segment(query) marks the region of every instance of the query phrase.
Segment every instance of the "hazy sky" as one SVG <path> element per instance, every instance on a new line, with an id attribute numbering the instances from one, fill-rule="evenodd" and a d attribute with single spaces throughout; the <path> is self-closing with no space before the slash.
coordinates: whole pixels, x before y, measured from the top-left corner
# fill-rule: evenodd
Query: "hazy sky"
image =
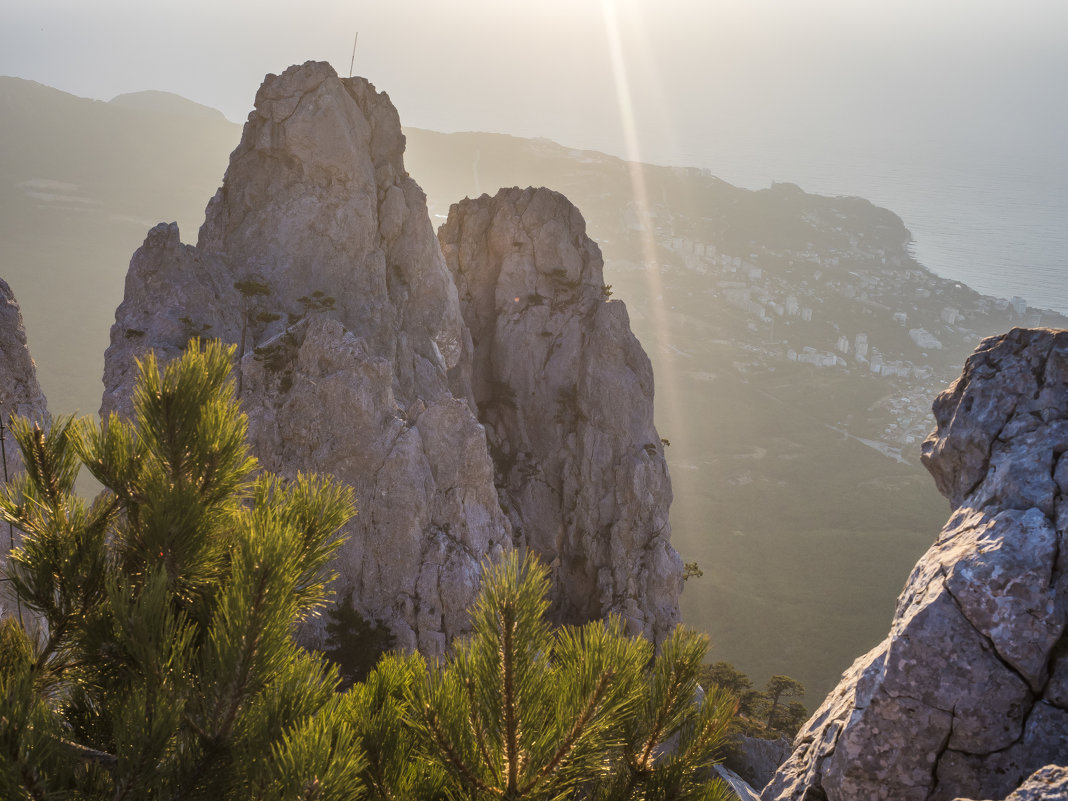
<path id="1" fill-rule="evenodd" d="M 309 59 L 329 60 L 341 74 L 347 74 L 354 33 L 360 31 L 355 70 L 391 94 L 405 124 L 442 130 L 484 130 L 547 137 L 569 144 L 626 153 L 621 98 L 628 98 L 641 157 L 650 161 L 713 165 L 716 143 L 749 131 L 760 142 L 788 139 L 798 145 L 843 135 L 879 148 L 923 138 L 936 143 L 972 126 L 1032 125 L 1038 136 L 1060 137 L 1064 119 L 1063 81 L 1068 75 L 1068 4 L 1062 0 L 549 0 L 525 3 L 508 0 L 307 0 L 301 3 L 276 0 L 0 0 L 0 74 L 29 78 L 83 96 L 107 99 L 119 93 L 151 88 L 172 91 L 222 110 L 231 120 L 243 121 L 263 75 Z"/>

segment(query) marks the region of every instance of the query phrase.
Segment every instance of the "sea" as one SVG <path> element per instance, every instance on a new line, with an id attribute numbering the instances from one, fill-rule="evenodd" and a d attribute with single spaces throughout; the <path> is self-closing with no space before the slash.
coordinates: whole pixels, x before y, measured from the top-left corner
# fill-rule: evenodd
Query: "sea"
<path id="1" fill-rule="evenodd" d="M 1068 314 L 1068 152 L 1063 139 L 1048 137 L 1037 142 L 1022 134 L 1017 141 L 1001 138 L 934 147 L 904 141 L 896 147 L 867 148 L 839 141 L 805 147 L 783 146 L 782 139 L 720 137 L 711 148 L 706 140 L 691 142 L 683 159 L 737 186 L 753 189 L 767 188 L 773 182 L 793 182 L 812 194 L 861 196 L 900 215 L 912 235 L 914 258 L 939 276 L 964 283 L 983 294 L 1004 298 L 1023 297 L 1030 306 Z"/>

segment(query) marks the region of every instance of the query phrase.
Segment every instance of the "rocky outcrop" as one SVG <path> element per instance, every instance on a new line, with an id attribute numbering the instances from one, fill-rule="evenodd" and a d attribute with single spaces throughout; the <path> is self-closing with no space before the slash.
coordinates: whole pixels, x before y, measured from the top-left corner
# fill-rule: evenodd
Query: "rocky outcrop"
<path id="1" fill-rule="evenodd" d="M 624 303 L 607 299 L 600 250 L 585 234 L 585 223 L 577 209 L 563 196 L 545 189 L 506 189 L 493 196 L 454 204 L 438 238 L 458 288 L 463 313 L 474 345 L 473 393 L 495 463 L 498 490 L 518 541 L 536 552 L 552 566 L 555 612 L 562 621 L 579 622 L 617 612 L 634 632 L 660 637 L 678 623 L 683 564 L 669 542 L 671 489 L 661 441 L 653 424 L 653 376 L 650 362 L 631 330 Z"/>
<path id="2" fill-rule="evenodd" d="M 741 735 L 730 746 L 723 757 L 723 764 L 753 787 L 762 788 L 769 783 L 778 769 L 790 755 L 792 750 L 790 741 L 783 737 L 775 739 L 765 739 Z"/>
<path id="3" fill-rule="evenodd" d="M 1053 765 L 1048 765 L 1033 773 L 1018 789 L 1005 799 L 1005 801 L 1068 801 L 1068 767 Z M 964 801 L 962 798 L 955 801 Z"/>
<path id="4" fill-rule="evenodd" d="M 764 799 L 895 799 L 1005 798 L 1042 765 L 1068 763 L 1068 542 L 1068 331 L 1015 329 L 1003 336 L 986 339 L 968 360 L 962 375 L 933 405 L 938 428 L 923 445 L 923 460 L 954 509 L 933 547 L 919 561 L 900 596 L 890 634 L 884 642 L 857 661 L 796 738 L 794 752 L 762 794 Z"/>
<path id="5" fill-rule="evenodd" d="M 659 440 L 652 425 L 650 365 L 631 334 L 622 303 L 603 303 L 598 249 L 584 237 L 579 213 L 556 194 L 533 193 L 520 238 L 539 254 L 528 276 L 499 282 L 497 272 L 478 276 L 486 285 L 465 284 L 465 296 L 482 298 L 511 290 L 511 281 L 533 281 L 530 292 L 553 290 L 555 269 L 582 285 L 550 296 L 550 318 L 530 302 L 505 312 L 481 306 L 466 323 L 456 286 L 431 227 L 423 193 L 403 168 L 404 135 L 390 100 L 361 78 L 340 79 L 327 64 L 309 63 L 266 78 L 219 190 L 210 202 L 196 247 L 182 244 L 176 225 L 156 225 L 133 258 L 105 360 L 103 412 L 129 413 L 135 358 L 151 348 L 170 359 L 194 337 L 215 337 L 237 345 L 237 381 L 254 451 L 265 468 L 291 477 L 301 470 L 332 474 L 354 487 L 359 511 L 336 563 L 342 597 L 348 590 L 361 613 L 390 627 L 400 646 L 438 655 L 466 626 L 468 609 L 478 591 L 481 563 L 520 543 L 556 560 L 554 567 L 567 619 L 583 620 L 616 611 L 626 616 L 634 630 L 657 636 L 677 620 L 681 565 L 668 540 L 667 513 L 670 489 Z M 490 385 L 536 388 L 516 402 L 525 420 L 517 429 L 493 429 L 489 445 L 545 481 L 522 484 L 511 470 L 499 496 L 486 431 L 477 414 Z M 475 359 L 469 325 L 486 329 L 481 315 L 493 315 L 492 330 L 514 328 L 511 360 L 527 363 L 526 374 L 500 373 L 492 359 Z M 540 388 L 534 359 L 542 359 L 550 372 Z M 545 331 L 532 349 L 525 335 Z M 510 358 L 497 346 L 493 359 Z M 514 533 L 508 515 L 524 527 Z"/>
<path id="6" fill-rule="evenodd" d="M 106 355 L 102 412 L 128 412 L 135 358 L 152 347 L 166 358 L 178 353 L 192 336 L 216 337 L 239 346 L 238 380 L 254 450 L 265 468 L 293 477 L 299 470 L 331 473 L 355 488 L 359 510 L 335 567 L 364 615 L 388 624 L 400 645 L 436 654 L 466 625 L 467 609 L 478 590 L 481 560 L 510 546 L 510 529 L 497 500 L 484 434 L 469 399 L 470 339 L 462 320 L 457 295 L 430 224 L 422 192 L 402 167 L 404 140 L 393 104 L 362 78 L 340 79 L 327 64 L 309 63 L 266 78 L 219 190 L 210 202 L 196 247 L 181 244 L 176 225 L 157 225 L 134 256 Z"/>
<path id="7" fill-rule="evenodd" d="M 0 414 L 4 422 L 3 464 L 0 468 L 0 479 L 13 476 L 22 469 L 21 454 L 6 426 L 12 416 L 20 415 L 43 424 L 48 415 L 46 400 L 37 379 L 35 366 L 28 349 L 22 315 L 9 285 L 0 278 Z M 0 573 L 6 566 L 7 555 L 12 545 L 17 543 L 18 533 L 4 525 L 0 530 Z M 13 606 L 6 581 L 0 584 L 0 616 Z"/>
<path id="8" fill-rule="evenodd" d="M 0 278 L 0 412 L 5 422 L 12 416 L 19 415 L 43 422 L 47 416 L 47 403 L 36 376 L 36 369 L 27 345 L 25 330 L 20 309 L 8 284 Z M 8 440 L 8 456 L 10 466 L 17 463 L 18 457 L 17 449 L 13 449 Z"/>
<path id="9" fill-rule="evenodd" d="M 1017 790 L 1007 797 L 1004 801 L 1068 801 L 1068 767 L 1053 765 L 1049 765 L 1040 769 L 1030 776 Z M 971 801 L 968 799 L 954 799 L 954 801 Z"/>

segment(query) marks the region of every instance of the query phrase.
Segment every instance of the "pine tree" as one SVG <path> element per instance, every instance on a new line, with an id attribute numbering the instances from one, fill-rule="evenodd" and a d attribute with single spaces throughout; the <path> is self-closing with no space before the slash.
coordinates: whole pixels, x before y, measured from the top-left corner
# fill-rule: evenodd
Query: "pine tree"
<path id="1" fill-rule="evenodd" d="M 620 620 L 554 629 L 546 621 L 547 569 L 514 554 L 487 568 L 469 637 L 457 643 L 447 662 L 429 667 L 421 655 L 386 655 L 365 681 L 339 694 L 340 674 L 321 655 L 304 652 L 293 643 L 294 626 L 323 607 L 337 531 L 353 512 L 350 492 L 329 481 L 304 476 L 291 483 L 257 472 L 228 375 L 233 350 L 197 342 L 162 371 L 151 356 L 141 366 L 131 422 L 59 419 L 44 431 L 24 421 L 12 424 L 27 470 L 0 494 L 0 516 L 25 532 L 9 561 L 10 580 L 35 626 L 0 620 L 0 796 L 4 801 L 178 799 L 312 801 L 581 798 L 590 800 L 725 798 L 723 785 L 706 774 L 735 708 L 727 693 L 712 692 L 700 701 L 697 682 L 707 642 L 680 627 L 655 655 L 650 642 L 625 636 Z M 105 488 L 90 504 L 73 492 L 80 464 Z"/>
<path id="2" fill-rule="evenodd" d="M 304 476 L 291 483 L 259 473 L 245 443 L 246 421 L 237 408 L 228 376 L 233 351 L 197 342 L 162 371 L 150 355 L 140 367 L 132 422 L 112 416 L 103 427 L 88 419 L 58 419 L 45 432 L 23 420 L 12 424 L 27 470 L 0 495 L 0 516 L 23 531 L 21 546 L 10 555 L 9 574 L 17 594 L 39 624 L 26 630 L 10 618 L 0 625 L 0 797 L 7 799 L 347 799 L 359 796 L 359 775 L 366 765 L 347 696 L 336 695 L 337 671 L 293 644 L 293 627 L 323 606 L 337 531 L 353 512 L 350 492 L 329 481 Z M 79 466 L 84 464 L 105 489 L 90 503 L 73 494 Z"/>
<path id="3" fill-rule="evenodd" d="M 708 642 L 697 634 L 678 628 L 655 660 L 650 642 L 625 636 L 620 620 L 554 629 L 546 622 L 548 571 L 532 558 L 522 560 L 513 552 L 499 565 L 485 568 L 483 591 L 473 611 L 471 637 L 457 645 L 447 661 L 420 675 L 413 686 L 412 714 L 426 756 L 444 772 L 446 788 L 453 796 L 476 799 L 553 799 L 567 797 L 610 799 L 715 799 L 728 797 L 724 786 L 701 771 L 708 769 L 734 712 L 734 701 L 724 692 L 714 692 L 699 701 L 697 679 Z"/>
<path id="4" fill-rule="evenodd" d="M 771 729 L 780 729 L 785 721 L 780 720 L 781 716 L 781 699 L 802 697 L 805 693 L 805 687 L 796 680 L 784 675 L 774 675 L 768 681 L 765 687 L 764 693 L 768 700 L 769 706 L 767 713 L 767 726 Z M 795 707 L 791 714 L 798 714 Z"/>

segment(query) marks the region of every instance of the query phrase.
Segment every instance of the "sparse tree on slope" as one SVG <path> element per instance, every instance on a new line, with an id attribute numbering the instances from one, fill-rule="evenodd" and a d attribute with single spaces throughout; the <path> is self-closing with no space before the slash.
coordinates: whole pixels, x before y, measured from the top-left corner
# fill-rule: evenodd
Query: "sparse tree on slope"
<path id="1" fill-rule="evenodd" d="M 770 678 L 765 687 L 764 694 L 768 699 L 770 706 L 767 716 L 767 727 L 774 729 L 782 728 L 786 721 L 783 716 L 783 699 L 796 698 L 802 697 L 805 693 L 805 687 L 796 680 L 784 675 L 775 675 Z M 797 707 L 788 707 L 792 716 L 797 717 Z"/>

